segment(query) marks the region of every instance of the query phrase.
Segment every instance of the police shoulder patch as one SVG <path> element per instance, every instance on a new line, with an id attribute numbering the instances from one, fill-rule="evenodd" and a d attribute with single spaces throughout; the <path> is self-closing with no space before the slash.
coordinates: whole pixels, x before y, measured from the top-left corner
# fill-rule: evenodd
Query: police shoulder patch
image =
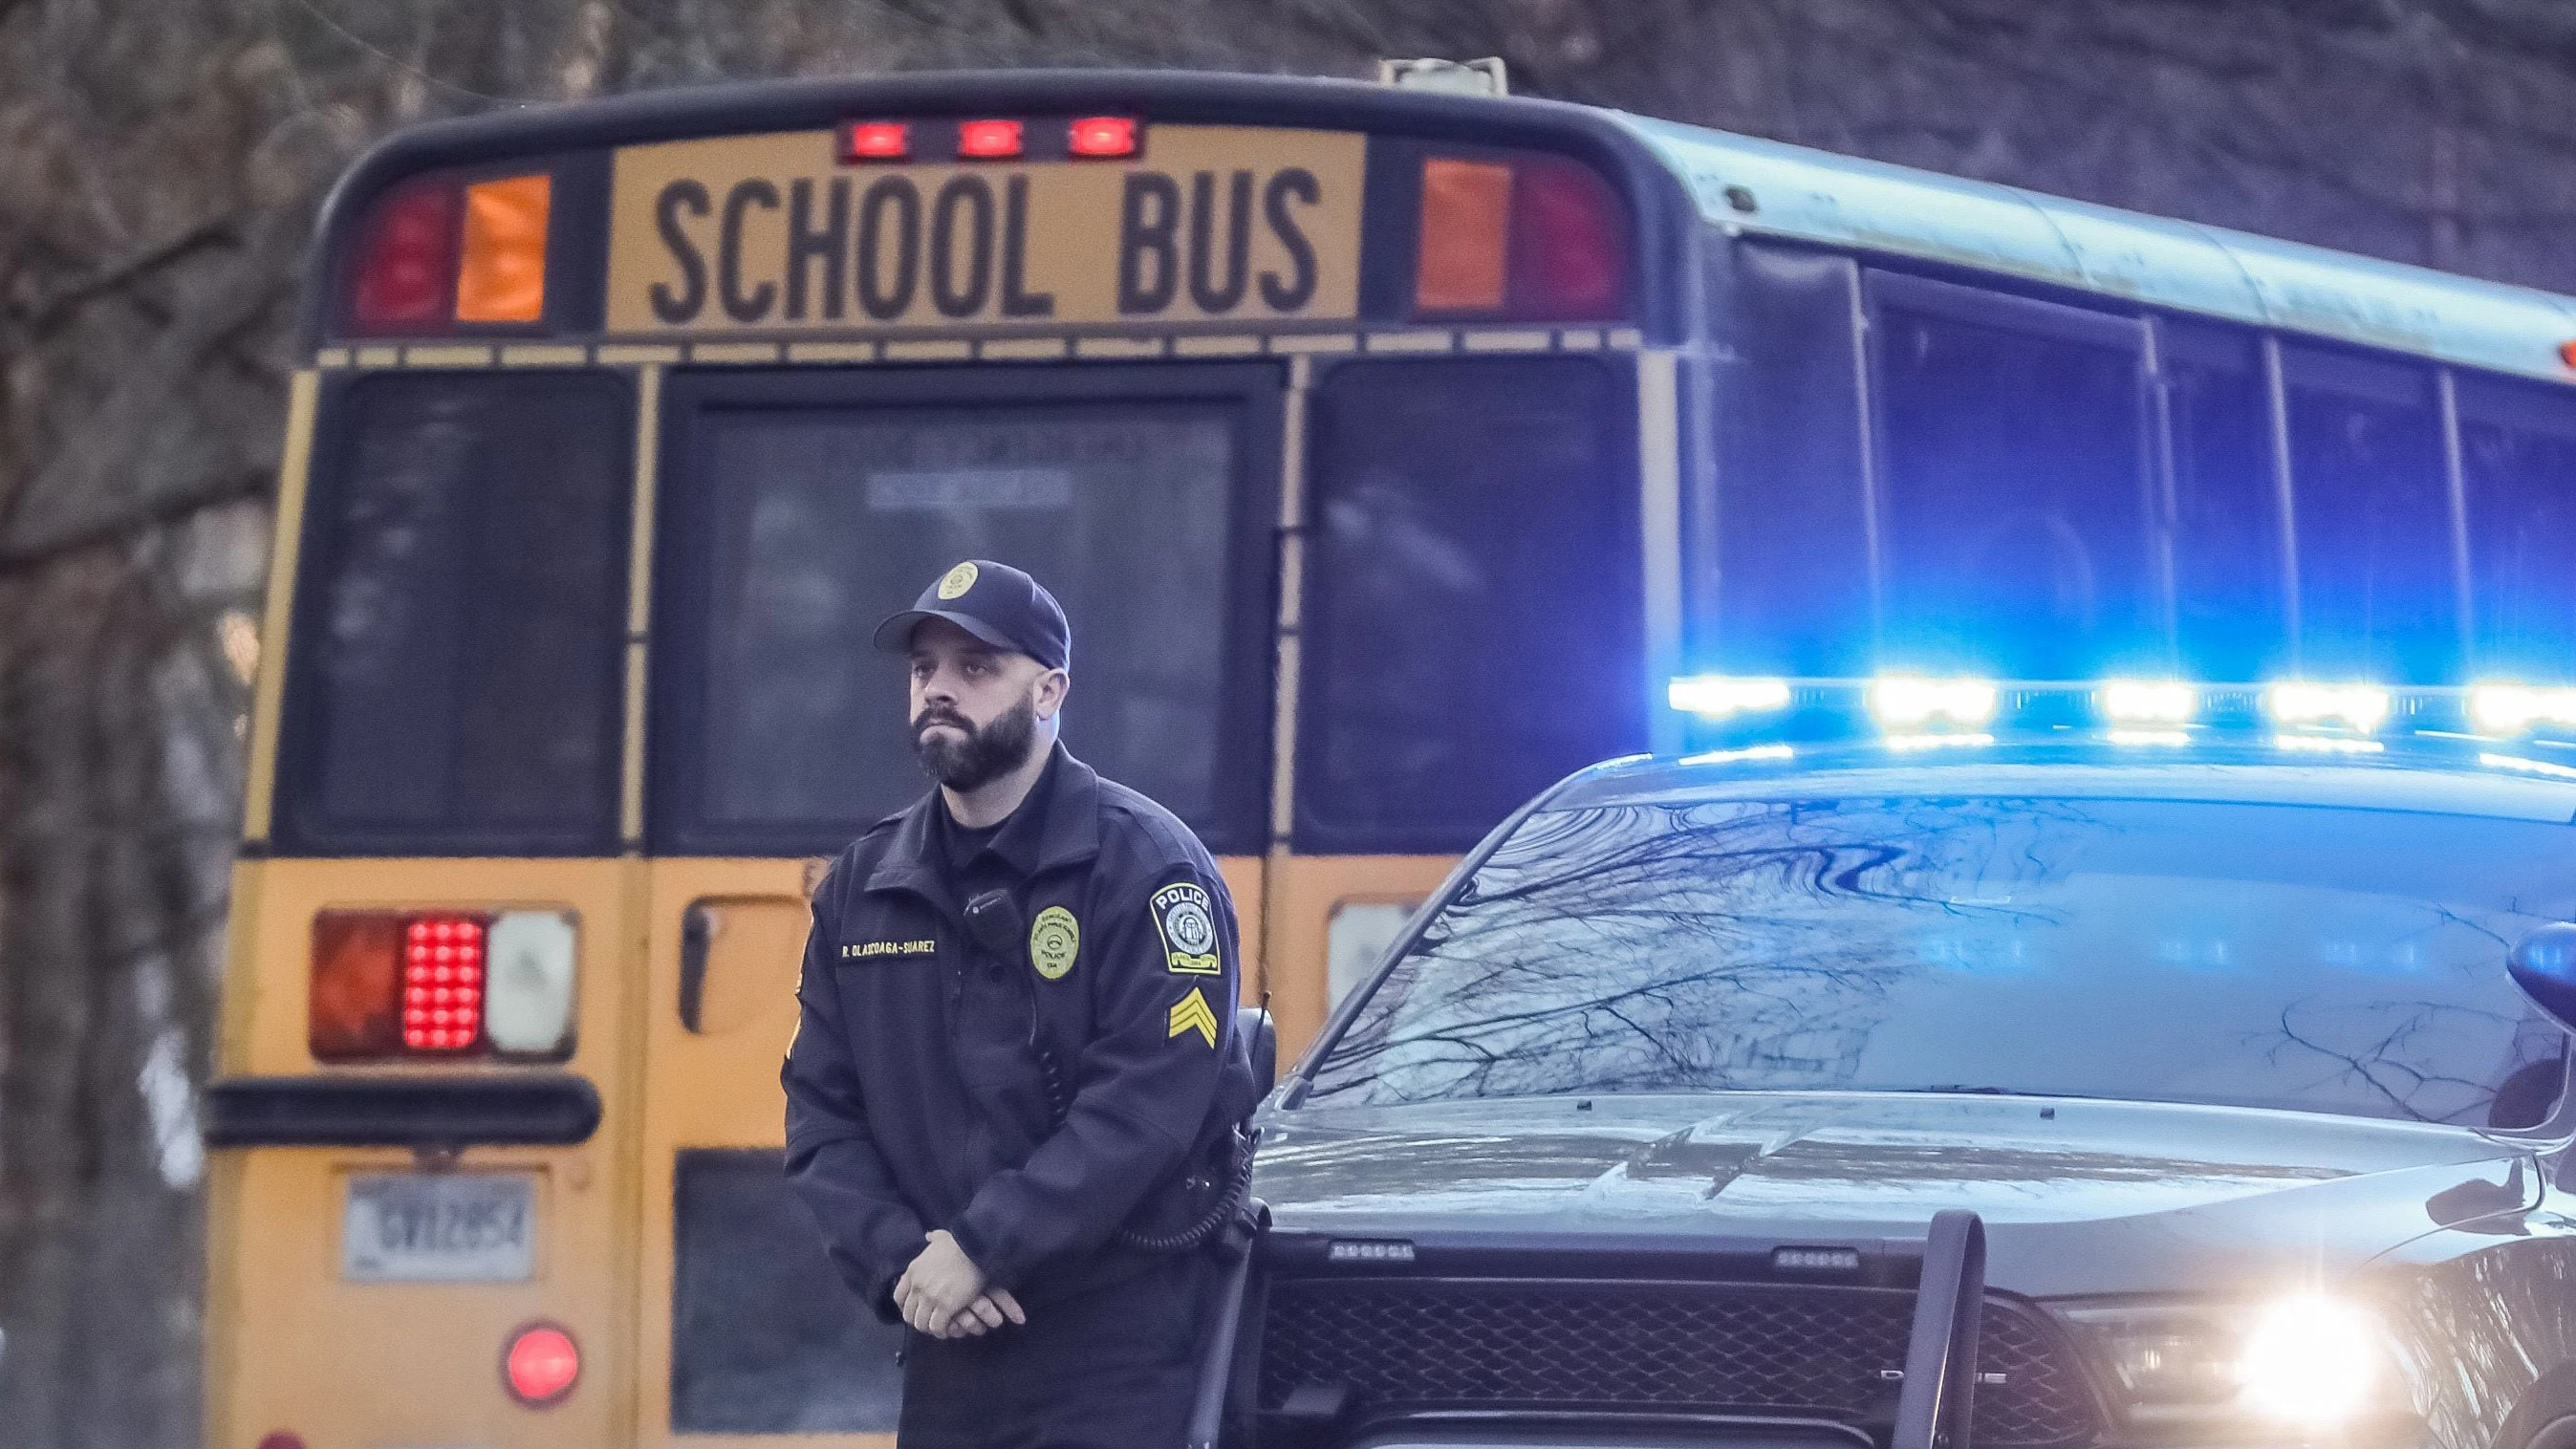
<path id="1" fill-rule="evenodd" d="M 1043 979 L 1060 980 L 1072 970 L 1079 950 L 1080 932 L 1078 919 L 1068 908 L 1058 905 L 1040 911 L 1032 924 L 1029 939 L 1029 953 L 1032 966 Z"/>
<path id="2" fill-rule="evenodd" d="M 1179 974 L 1222 975 L 1215 909 L 1207 890 L 1193 882 L 1182 882 L 1164 887 L 1153 895 L 1150 905 L 1166 957 L 1168 971 Z"/>

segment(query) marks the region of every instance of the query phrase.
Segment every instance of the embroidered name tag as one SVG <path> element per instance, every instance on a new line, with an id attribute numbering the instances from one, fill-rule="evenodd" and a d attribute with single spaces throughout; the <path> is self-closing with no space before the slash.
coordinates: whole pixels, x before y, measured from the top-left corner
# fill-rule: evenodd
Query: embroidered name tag
<path id="1" fill-rule="evenodd" d="M 912 956 L 936 954 L 937 946 L 935 939 L 912 940 L 880 940 L 861 943 L 843 943 L 839 949 L 843 960 L 887 956 Z"/>

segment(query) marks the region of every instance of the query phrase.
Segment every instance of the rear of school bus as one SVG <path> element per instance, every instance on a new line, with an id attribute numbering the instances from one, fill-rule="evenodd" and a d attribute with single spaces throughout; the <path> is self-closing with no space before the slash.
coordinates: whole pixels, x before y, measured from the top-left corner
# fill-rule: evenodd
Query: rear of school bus
<path id="1" fill-rule="evenodd" d="M 327 208 L 292 401 L 209 1140 L 216 1146 L 208 1442 L 217 1449 L 398 1449 L 883 1442 L 894 1421 L 896 1339 L 838 1285 L 779 1173 L 779 1067 L 817 862 L 917 792 L 897 668 L 865 648 L 871 626 L 960 557 L 1002 557 L 1048 581 L 1075 621 L 1071 748 L 1178 811 L 1221 857 L 1290 1053 L 1314 1034 L 1337 991 L 1484 826 L 1569 767 L 1653 744 L 1650 703 L 1673 650 L 1690 275 L 1681 191 L 1597 116 L 1571 108 L 1286 80 L 1097 74 L 944 77 L 748 88 L 449 124 L 399 137 L 357 167 Z"/>

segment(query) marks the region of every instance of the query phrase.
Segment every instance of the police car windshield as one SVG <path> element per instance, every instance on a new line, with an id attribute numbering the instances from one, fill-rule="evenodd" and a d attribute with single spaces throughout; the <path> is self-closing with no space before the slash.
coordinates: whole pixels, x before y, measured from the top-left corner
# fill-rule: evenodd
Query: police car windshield
<path id="1" fill-rule="evenodd" d="M 2563 1035 L 2526 1005 L 2502 969 L 2506 946 L 2534 923 L 2576 915 L 2576 829 L 2563 824 L 2303 805 L 2085 799 L 1853 798 L 1616 803 L 1535 813 L 1500 847 L 1381 980 L 1316 1070 L 1309 1104 L 1372 1104 L 1577 1093 L 1809 1090 L 1918 1092 L 1948 1088 L 2305 1110 L 2479 1126 L 2534 1125 L 2559 1094 Z"/>

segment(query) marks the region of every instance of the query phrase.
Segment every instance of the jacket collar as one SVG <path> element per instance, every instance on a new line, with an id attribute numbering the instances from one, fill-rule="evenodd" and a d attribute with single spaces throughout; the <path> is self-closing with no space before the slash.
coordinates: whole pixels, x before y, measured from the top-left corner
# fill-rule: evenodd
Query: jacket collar
<path id="1" fill-rule="evenodd" d="M 1067 750 L 1059 739 L 1039 780 L 988 845 L 1025 878 L 1092 859 L 1099 853 L 1099 775 Z M 944 803 L 936 786 L 899 816 L 896 834 L 869 877 L 866 890 L 908 889 L 944 906 L 952 906 L 938 834 Z"/>

